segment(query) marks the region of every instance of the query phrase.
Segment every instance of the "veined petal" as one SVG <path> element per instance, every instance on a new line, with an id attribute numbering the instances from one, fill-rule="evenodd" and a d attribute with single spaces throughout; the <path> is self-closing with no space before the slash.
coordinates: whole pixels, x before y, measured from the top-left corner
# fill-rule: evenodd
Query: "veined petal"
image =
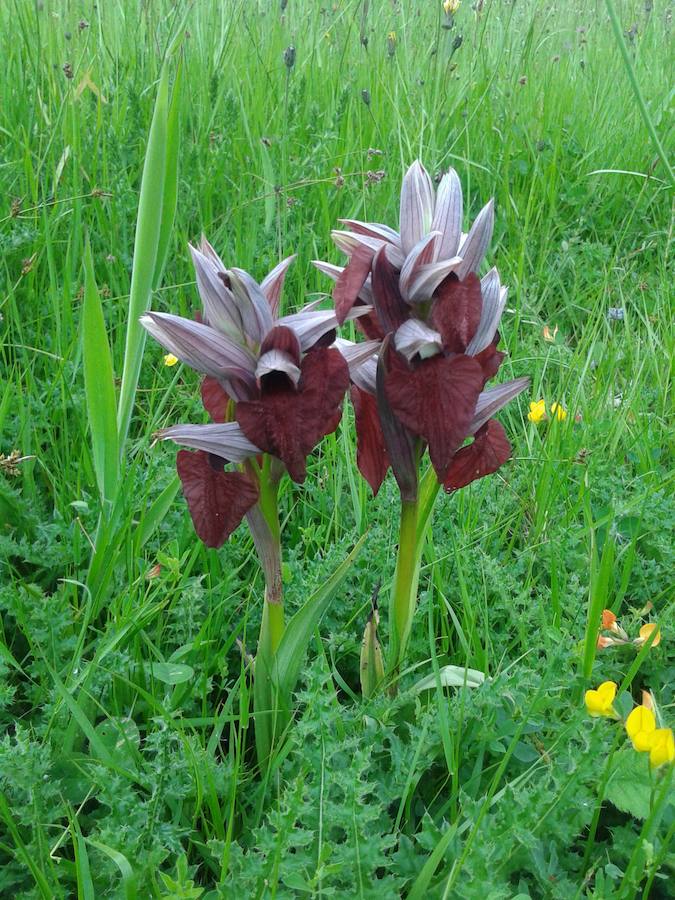
<path id="1" fill-rule="evenodd" d="M 395 348 L 409 361 L 418 353 L 423 359 L 440 352 L 442 348 L 442 339 L 440 334 L 427 326 L 421 320 L 412 318 L 408 320 L 401 325 L 395 333 L 394 338 Z"/>
<path id="2" fill-rule="evenodd" d="M 480 321 L 478 327 L 466 349 L 467 355 L 473 356 L 481 352 L 492 342 L 498 327 L 506 302 L 506 289 L 502 290 L 497 270 L 493 267 L 481 281 L 482 308 Z"/>
<path id="3" fill-rule="evenodd" d="M 167 313 L 150 312 L 141 317 L 140 322 L 165 348 L 185 363 L 198 371 L 216 378 L 226 377 L 234 377 L 252 385 L 256 362 L 251 353 L 232 340 L 209 326 Z"/>
<path id="4" fill-rule="evenodd" d="M 400 234 L 385 224 L 377 223 L 367 223 L 356 220 L 348 219 L 337 219 L 340 223 L 345 225 L 354 233 L 372 237 L 388 242 L 399 248 L 400 248 Z"/>
<path id="5" fill-rule="evenodd" d="M 370 393 L 362 390 L 356 386 L 352 386 L 350 395 L 354 409 L 357 438 L 357 463 L 359 470 L 372 489 L 374 497 L 377 494 L 389 468 L 389 461 L 378 413 L 376 398 Z"/>
<path id="6" fill-rule="evenodd" d="M 377 340 L 354 342 L 341 338 L 337 338 L 333 345 L 341 354 L 347 363 L 351 374 L 351 369 L 359 367 L 368 360 L 377 355 L 382 343 Z"/>
<path id="7" fill-rule="evenodd" d="M 494 223 L 494 202 L 492 198 L 479 213 L 470 230 L 465 240 L 459 249 L 459 254 L 463 257 L 462 262 L 456 272 L 461 281 L 471 272 L 477 272 L 481 262 L 491 241 Z"/>
<path id="8" fill-rule="evenodd" d="M 469 434 L 474 434 L 499 410 L 530 386 L 530 377 L 521 377 L 514 380 L 488 388 L 479 395 L 474 415 L 469 430 Z"/>
<path id="9" fill-rule="evenodd" d="M 371 356 L 370 358 L 357 367 L 350 367 L 350 377 L 353 383 L 362 390 L 372 394 L 376 394 L 378 356 Z"/>
<path id="10" fill-rule="evenodd" d="M 260 284 L 260 288 L 268 301 L 273 317 L 276 318 L 278 313 L 280 297 L 287 271 L 292 262 L 295 260 L 297 254 L 292 254 L 276 265 L 263 280 Z"/>
<path id="11" fill-rule="evenodd" d="M 451 462 L 444 481 L 444 489 L 449 492 L 466 486 L 472 482 L 496 471 L 511 457 L 511 445 L 501 424 L 496 419 L 491 419 L 479 429 L 473 442 L 456 453 Z"/>
<path id="12" fill-rule="evenodd" d="M 439 232 L 431 232 L 423 236 L 407 256 L 400 272 L 399 281 L 401 295 L 405 300 L 409 299 L 409 290 L 410 282 L 424 265 L 431 263 L 435 255 L 435 244 L 437 239 L 440 235 Z"/>
<path id="13" fill-rule="evenodd" d="M 344 271 L 345 267 L 313 259 L 312 263 L 318 270 L 330 277 L 333 281 L 337 281 L 342 272 Z M 369 306 L 373 304 L 371 278 L 369 274 L 358 295 L 358 299 Z M 322 302 L 322 298 L 303 308 L 303 311 L 310 309 Z"/>
<path id="14" fill-rule="evenodd" d="M 311 310 L 291 314 L 278 319 L 277 324 L 289 327 L 294 331 L 298 338 L 303 352 L 313 347 L 320 338 L 338 325 L 335 310 Z M 373 308 L 369 306 L 354 306 L 347 315 L 345 320 L 351 320 L 368 314 Z"/>
<path id="15" fill-rule="evenodd" d="M 335 310 L 338 324 L 342 324 L 348 312 L 355 304 L 364 285 L 370 273 L 373 256 L 373 251 L 365 247 L 358 247 L 353 252 L 348 264 L 339 275 L 335 284 L 333 295 Z"/>
<path id="16" fill-rule="evenodd" d="M 209 376 L 205 376 L 202 380 L 200 392 L 204 407 L 209 414 L 213 422 L 221 424 L 227 422 L 231 415 L 233 408 L 231 397 L 229 393 L 218 380 Z M 250 399 L 247 397 L 237 398 L 234 399 Z"/>
<path id="17" fill-rule="evenodd" d="M 404 177 L 401 191 L 400 204 L 400 227 L 401 247 L 403 254 L 407 256 L 415 246 L 430 229 L 434 210 L 434 195 L 431 180 L 426 170 L 418 159 L 410 167 Z"/>
<path id="18" fill-rule="evenodd" d="M 375 253 L 383 246 L 387 246 L 392 262 L 399 268 L 403 265 L 404 259 L 404 255 L 398 247 L 384 240 L 364 235 L 356 234 L 348 231 L 332 230 L 331 235 L 336 246 L 343 252 L 349 256 L 359 247 L 365 247 Z"/>
<path id="19" fill-rule="evenodd" d="M 420 267 L 411 281 L 408 292 L 408 301 L 412 303 L 429 300 L 438 286 L 448 275 L 456 271 L 463 260 L 459 255 L 451 258 L 428 264 Z"/>
<path id="20" fill-rule="evenodd" d="M 440 232 L 442 237 L 436 242 L 436 260 L 445 260 L 456 256 L 462 233 L 463 200 L 461 183 L 457 174 L 451 167 L 448 172 L 442 177 L 436 193 L 436 204 L 431 228 Z"/>
<path id="21" fill-rule="evenodd" d="M 278 458 L 285 464 L 292 479 L 300 483 L 305 480 L 306 458 L 323 436 L 335 430 L 340 419 L 342 401 L 349 384 L 349 374 L 347 365 L 339 352 L 328 347 L 311 350 L 302 360 L 300 380 L 296 389 L 276 383 L 271 390 L 262 389 L 260 400 L 238 403 L 235 412 L 237 421 L 248 438 L 266 452 Z"/>
<path id="22" fill-rule="evenodd" d="M 272 327 L 274 323 L 271 309 L 268 301 L 259 284 L 245 270 L 234 268 L 228 271 L 233 292 L 237 298 L 241 300 L 242 307 L 242 318 L 244 318 L 243 310 L 247 299 L 249 304 L 249 308 L 253 310 L 254 320 L 245 319 L 244 323 L 247 335 L 252 338 L 255 342 L 260 343 Z"/>
<path id="23" fill-rule="evenodd" d="M 410 315 L 410 310 L 401 295 L 399 281 L 399 271 L 392 263 L 385 248 L 381 248 L 373 259 L 371 278 L 373 301 L 377 318 L 385 334 L 396 330 Z"/>
<path id="24" fill-rule="evenodd" d="M 258 486 L 249 475 L 239 472 L 226 472 L 213 466 L 207 453 L 200 451 L 194 453 L 182 450 L 177 454 L 177 469 L 196 533 L 208 547 L 219 548 L 239 524 L 244 516 L 255 504 L 258 498 Z"/>
<path id="25" fill-rule="evenodd" d="M 391 336 L 387 336 L 378 359 L 376 381 L 376 398 L 378 415 L 383 438 L 390 464 L 399 488 L 402 500 L 414 502 L 417 498 L 418 487 L 417 464 L 417 439 L 392 410 L 387 394 L 387 382 L 389 375 L 388 361 L 390 356 L 395 357 L 396 353 L 390 353 Z"/>
<path id="26" fill-rule="evenodd" d="M 259 381 L 263 376 L 276 372 L 280 372 L 287 376 L 296 386 L 300 377 L 300 369 L 294 362 L 289 354 L 277 349 L 271 349 L 260 356 L 256 369 L 256 377 Z"/>
<path id="27" fill-rule="evenodd" d="M 248 439 L 237 422 L 229 422 L 222 424 L 211 424 L 201 425 L 181 424 L 172 426 L 159 432 L 159 440 L 171 440 L 180 445 L 212 454 L 230 462 L 239 463 L 257 455 L 262 451 Z"/>
<path id="28" fill-rule="evenodd" d="M 193 261 L 199 293 L 201 297 L 206 323 L 224 333 L 236 339 L 241 337 L 243 330 L 242 319 L 233 296 L 227 288 L 219 274 L 223 274 L 225 269 L 220 269 L 213 259 L 191 245 L 188 244 Z M 201 246 L 205 244 L 217 259 L 219 258 L 204 238 Z"/>
<path id="29" fill-rule="evenodd" d="M 430 458 L 439 480 L 443 481 L 452 458 L 467 436 L 483 383 L 483 374 L 480 366 L 474 359 L 460 354 L 449 357 L 438 355 L 422 361 L 412 368 L 399 353 L 389 353 L 389 370 L 385 380 L 386 395 L 394 413 L 407 429 L 424 438 L 428 442 Z"/>
<path id="30" fill-rule="evenodd" d="M 438 287 L 431 312 L 432 322 L 442 336 L 444 349 L 452 353 L 465 353 L 467 347 L 474 335 L 480 323 L 482 308 L 482 299 L 480 283 L 476 275 L 471 272 L 463 281 L 459 281 L 454 274 L 449 277 Z"/>

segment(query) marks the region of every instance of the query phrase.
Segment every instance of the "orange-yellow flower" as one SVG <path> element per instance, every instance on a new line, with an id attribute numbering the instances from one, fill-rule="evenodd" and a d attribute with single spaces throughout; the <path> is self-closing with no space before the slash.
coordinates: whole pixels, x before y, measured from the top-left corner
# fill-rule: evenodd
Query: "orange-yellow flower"
<path id="1" fill-rule="evenodd" d="M 589 714 L 594 717 L 605 716 L 614 718 L 618 717 L 613 707 L 613 702 L 616 696 L 617 686 L 614 682 L 608 681 L 601 684 L 597 690 L 588 690 L 585 694 L 585 702 L 586 708 Z"/>
<path id="2" fill-rule="evenodd" d="M 602 629 L 611 630 L 616 623 L 617 619 L 615 614 L 610 610 L 604 609 L 602 613 Z"/>
<path id="3" fill-rule="evenodd" d="M 656 633 L 650 647 L 655 647 L 659 644 L 661 639 L 660 630 L 656 623 L 647 623 L 640 628 L 639 633 L 639 637 L 634 640 L 636 644 L 641 645 L 646 642 L 654 631 L 656 631 Z"/>
<path id="4" fill-rule="evenodd" d="M 656 729 L 656 720 L 653 711 L 644 705 L 640 705 L 635 707 L 628 716 L 625 725 L 626 731 L 633 744 L 634 749 L 639 752 L 650 752 L 652 745 L 653 735 Z"/>
<path id="5" fill-rule="evenodd" d="M 663 728 L 657 729 L 651 733 L 650 760 L 650 767 L 655 768 L 675 761 L 675 742 L 671 728 Z"/>
<path id="6" fill-rule="evenodd" d="M 602 635 L 598 635 L 596 643 L 596 648 L 600 650 L 614 645 L 623 643 L 623 641 L 619 641 L 607 636 Z"/>

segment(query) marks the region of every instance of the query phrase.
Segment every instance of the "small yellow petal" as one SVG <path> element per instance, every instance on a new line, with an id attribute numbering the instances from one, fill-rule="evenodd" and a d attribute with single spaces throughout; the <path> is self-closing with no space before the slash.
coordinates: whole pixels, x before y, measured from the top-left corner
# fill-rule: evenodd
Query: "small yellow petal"
<path id="1" fill-rule="evenodd" d="M 651 733 L 650 762 L 650 767 L 656 768 L 662 765 L 675 761 L 675 741 L 673 737 L 673 731 L 669 728 L 663 729 L 658 729 Z"/>
<path id="2" fill-rule="evenodd" d="M 660 631 L 656 623 L 647 623 L 640 628 L 638 642 L 641 644 L 646 642 L 652 633 L 656 630 L 657 632 L 650 646 L 655 647 L 659 644 L 661 639 Z"/>
<path id="3" fill-rule="evenodd" d="M 612 705 L 616 695 L 617 685 L 613 682 L 604 682 L 599 686 L 597 690 L 590 690 L 585 693 L 585 703 L 588 713 L 592 716 L 602 716 L 615 717 L 616 715 Z"/>
<path id="4" fill-rule="evenodd" d="M 545 400 L 541 398 L 541 400 L 530 402 L 529 407 L 528 420 L 536 423 L 541 422 L 546 416 Z"/>
<path id="5" fill-rule="evenodd" d="M 564 421 L 567 417 L 567 411 L 558 403 L 555 402 L 551 404 L 551 414 L 559 421 Z"/>
<path id="6" fill-rule="evenodd" d="M 627 718 L 625 725 L 627 734 L 632 741 L 636 749 L 641 749 L 636 746 L 636 736 L 645 733 L 649 733 L 654 731 L 656 727 L 656 720 L 653 712 L 645 706 L 636 706 L 631 712 Z M 643 749 L 649 749 L 648 747 Z"/>
<path id="7" fill-rule="evenodd" d="M 177 357 L 170 353 L 163 356 L 164 365 L 168 367 L 175 366 L 179 361 Z"/>

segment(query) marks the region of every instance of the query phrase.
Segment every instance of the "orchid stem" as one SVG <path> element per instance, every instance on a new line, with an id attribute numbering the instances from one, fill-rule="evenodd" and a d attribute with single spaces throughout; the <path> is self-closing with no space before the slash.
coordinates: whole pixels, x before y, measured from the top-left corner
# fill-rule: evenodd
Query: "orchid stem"
<path id="1" fill-rule="evenodd" d="M 390 609 L 391 629 L 391 651 L 389 657 L 390 673 L 397 673 L 404 656 L 415 609 L 419 574 L 419 559 L 417 535 L 419 500 L 410 501 L 402 500 L 400 518 L 399 541 L 396 568 Z"/>

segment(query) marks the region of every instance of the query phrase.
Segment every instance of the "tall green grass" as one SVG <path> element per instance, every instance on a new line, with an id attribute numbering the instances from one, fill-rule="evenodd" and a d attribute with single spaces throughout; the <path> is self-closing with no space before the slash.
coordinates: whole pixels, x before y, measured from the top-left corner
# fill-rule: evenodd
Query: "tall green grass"
<path id="1" fill-rule="evenodd" d="M 11 0 L 0 8 L 0 315 L 0 454 L 20 450 L 19 476 L 0 470 L 0 720 L 0 894 L 36 896 L 187 896 L 191 880 L 209 896 L 396 896 L 483 897 L 488 883 L 498 896 L 659 896 L 669 869 L 662 786 L 643 820 L 620 806 L 612 779 L 601 777 L 617 732 L 610 722 L 585 722 L 578 700 L 589 679 L 651 689 L 672 725 L 672 397 L 673 321 L 671 291 L 672 193 L 631 86 L 604 4 L 483 3 L 479 14 L 463 3 L 450 33 L 443 29 L 441 3 L 273 2 L 106 4 Z M 164 367 L 159 346 L 145 347 L 136 391 L 121 383 L 127 331 L 152 290 L 153 307 L 188 315 L 199 304 L 185 244 L 205 232 L 224 259 L 262 277 L 285 253 L 299 253 L 284 290 L 286 310 L 330 286 L 310 265 L 314 257 L 340 260 L 328 237 L 340 216 L 396 223 L 401 171 L 418 155 L 434 174 L 453 164 L 461 176 L 469 221 L 490 195 L 496 198 L 497 228 L 489 259 L 511 290 L 503 330 L 505 377 L 532 374 L 532 397 L 563 402 L 569 418 L 536 426 L 527 421 L 527 398 L 500 416 L 514 444 L 514 459 L 501 473 L 439 502 L 420 570 L 421 605 L 399 698 L 360 699 L 359 647 L 376 582 L 386 597 L 393 577 L 397 493 L 386 485 L 375 501 L 354 474 L 351 412 L 312 462 L 306 487 L 286 487 L 281 498 L 288 546 L 284 586 L 291 612 L 318 590 L 365 531 L 366 546 L 316 634 L 293 712 L 297 732 L 260 781 L 252 761 L 252 703 L 247 652 L 254 646 L 263 584 L 243 528 L 219 554 L 198 546 L 175 480 L 171 449 L 153 445 L 152 433 L 170 422 L 202 420 L 193 373 Z M 180 33 L 182 90 L 173 94 L 180 136 L 174 225 L 153 237 L 167 264 L 145 257 L 145 282 L 131 278 L 141 179 L 166 50 Z M 672 153 L 670 22 L 660 4 L 616 3 L 630 59 L 646 108 L 665 153 Z M 662 643 L 639 656 L 594 649 L 597 610 L 607 605 L 628 625 L 649 601 L 663 629 Z M 104 496 L 118 477 L 122 488 L 94 605 L 88 576 Z M 483 687 L 411 692 L 412 685 L 449 663 L 485 672 Z M 110 387 L 103 387 L 94 447 L 89 434 L 97 384 L 110 384 L 126 398 L 114 454 Z M 157 212 L 163 200 L 158 188 L 145 201 Z M 294 45 L 296 64 L 288 71 L 282 53 Z M 543 325 L 559 328 L 553 344 L 543 339 Z M 82 343 L 82 327 L 92 336 L 94 357 Z"/>

